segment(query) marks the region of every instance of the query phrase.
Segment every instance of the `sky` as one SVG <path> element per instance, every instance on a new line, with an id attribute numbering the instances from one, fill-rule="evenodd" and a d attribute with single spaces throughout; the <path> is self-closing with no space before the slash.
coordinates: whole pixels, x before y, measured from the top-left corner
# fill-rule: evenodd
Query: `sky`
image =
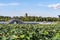
<path id="1" fill-rule="evenodd" d="M 58 17 L 59 14 L 60 16 L 60 0 L 0 0 L 0 16 L 24 16 L 26 12 L 27 14 L 28 12 L 28 15 L 32 16 L 36 16 L 49 17 Z"/>

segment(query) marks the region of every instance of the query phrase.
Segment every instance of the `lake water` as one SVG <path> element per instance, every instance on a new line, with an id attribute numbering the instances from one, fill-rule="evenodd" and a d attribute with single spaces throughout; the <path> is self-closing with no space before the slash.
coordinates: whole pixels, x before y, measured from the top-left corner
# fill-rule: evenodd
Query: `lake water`
<path id="1" fill-rule="evenodd" d="M 25 24 L 29 23 L 32 24 L 30 23 L 35 24 L 51 24 L 55 22 L 24 22 L 22 23 L 27 23 Z M 0 22 L 0 24 L 5 24 L 9 22 L 7 22 Z"/>
<path id="2" fill-rule="evenodd" d="M 32 23 L 43 24 L 52 24 L 54 22 L 23 22 L 26 23 Z"/>

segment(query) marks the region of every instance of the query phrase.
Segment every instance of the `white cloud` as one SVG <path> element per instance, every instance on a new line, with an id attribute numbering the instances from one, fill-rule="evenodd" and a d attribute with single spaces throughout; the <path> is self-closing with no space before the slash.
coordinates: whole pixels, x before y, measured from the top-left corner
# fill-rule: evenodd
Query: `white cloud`
<path id="1" fill-rule="evenodd" d="M 58 9 L 60 9 L 60 3 L 56 3 L 58 4 L 54 4 L 48 5 L 49 8 Z"/>
<path id="2" fill-rule="evenodd" d="M 0 3 L 0 6 L 18 6 L 20 4 L 18 3 Z"/>

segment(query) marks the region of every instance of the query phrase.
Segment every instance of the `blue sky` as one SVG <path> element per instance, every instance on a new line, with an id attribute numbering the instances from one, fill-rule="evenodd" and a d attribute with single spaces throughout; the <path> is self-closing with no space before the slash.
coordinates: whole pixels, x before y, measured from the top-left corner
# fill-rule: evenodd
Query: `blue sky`
<path id="1" fill-rule="evenodd" d="M 26 12 L 27 13 L 29 14 L 27 15 L 36 16 L 49 17 L 58 17 L 56 16 L 60 15 L 60 0 L 0 0 L 0 15 L 3 16 L 24 16 Z"/>

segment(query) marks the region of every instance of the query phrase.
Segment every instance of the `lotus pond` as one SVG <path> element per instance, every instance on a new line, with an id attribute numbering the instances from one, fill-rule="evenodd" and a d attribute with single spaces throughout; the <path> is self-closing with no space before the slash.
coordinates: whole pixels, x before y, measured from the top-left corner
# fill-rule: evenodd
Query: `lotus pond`
<path id="1" fill-rule="evenodd" d="M 60 25 L 58 24 L 51 24 L 47 25 L 37 24 L 0 24 L 0 40 L 60 40 Z"/>

